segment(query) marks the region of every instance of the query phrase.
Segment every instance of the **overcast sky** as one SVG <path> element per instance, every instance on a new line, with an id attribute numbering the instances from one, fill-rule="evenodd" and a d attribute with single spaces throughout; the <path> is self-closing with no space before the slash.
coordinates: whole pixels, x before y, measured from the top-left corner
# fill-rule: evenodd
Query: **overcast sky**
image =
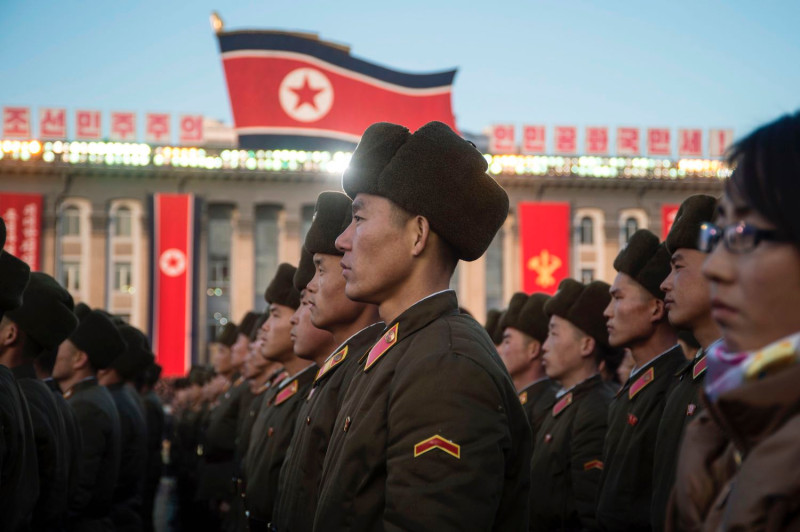
<path id="1" fill-rule="evenodd" d="M 453 106 L 459 128 L 476 132 L 493 123 L 533 123 L 546 125 L 733 128 L 738 136 L 780 114 L 800 109 L 800 2 L 695 0 L 691 1 L 535 0 L 508 2 L 447 2 L 436 0 L 408 0 L 403 2 L 309 1 L 209 3 L 203 0 L 121 2 L 99 1 L 0 1 L 0 104 L 94 109 L 202 114 L 231 123 L 231 113 L 217 45 L 208 20 L 210 12 L 217 9 L 229 30 L 251 28 L 313 31 L 325 39 L 349 44 L 354 56 L 402 70 L 420 73 L 458 67 L 453 94 Z"/>

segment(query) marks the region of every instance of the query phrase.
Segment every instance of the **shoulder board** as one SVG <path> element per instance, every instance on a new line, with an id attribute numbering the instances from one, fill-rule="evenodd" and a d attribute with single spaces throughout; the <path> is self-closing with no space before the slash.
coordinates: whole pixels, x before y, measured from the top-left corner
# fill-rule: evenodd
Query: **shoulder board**
<path id="1" fill-rule="evenodd" d="M 519 393 L 519 399 L 521 404 L 524 405 L 527 403 L 528 399 L 528 395 L 527 391 L 526 391 Z"/>
<path id="2" fill-rule="evenodd" d="M 346 345 L 345 347 L 330 357 L 325 361 L 323 365 L 318 371 L 315 377 L 315 383 L 332 369 L 344 361 L 347 355 L 350 347 Z"/>
<path id="3" fill-rule="evenodd" d="M 632 399 L 648 385 L 654 380 L 655 374 L 654 367 L 650 367 L 647 371 L 636 380 L 631 386 L 629 390 L 629 399 Z"/>
<path id="4" fill-rule="evenodd" d="M 572 404 L 573 400 L 573 393 L 571 392 L 565 395 L 553 406 L 552 413 L 553 417 L 557 416 L 568 407 Z"/>
<path id="5" fill-rule="evenodd" d="M 278 393 L 275 398 L 274 405 L 277 406 L 283 403 L 293 396 L 298 391 L 299 385 L 297 379 L 295 379 L 280 391 Z"/>
<path id="6" fill-rule="evenodd" d="M 707 359 L 705 354 L 694 364 L 693 369 L 693 379 L 696 379 L 702 375 L 706 371 L 707 367 Z"/>
<path id="7" fill-rule="evenodd" d="M 392 328 L 388 330 L 372 348 L 369 352 L 366 361 L 364 369 L 365 372 L 369 370 L 398 340 L 398 333 L 399 323 L 396 323 Z"/>

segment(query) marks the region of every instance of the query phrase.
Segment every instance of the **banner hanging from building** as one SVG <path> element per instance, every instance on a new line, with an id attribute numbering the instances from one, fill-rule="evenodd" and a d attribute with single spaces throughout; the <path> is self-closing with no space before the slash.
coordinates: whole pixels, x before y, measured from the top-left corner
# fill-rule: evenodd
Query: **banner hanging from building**
<path id="1" fill-rule="evenodd" d="M 679 204 L 664 204 L 662 207 L 662 230 L 661 239 L 662 241 L 666 240 L 668 234 L 674 222 L 680 206 Z"/>
<path id="2" fill-rule="evenodd" d="M 568 203 L 553 203 L 523 202 L 518 204 L 519 228 L 521 247 L 523 290 L 528 293 L 541 292 L 552 294 L 556 292 L 560 282 L 569 276 L 570 268 L 569 262 L 570 240 L 570 208 Z"/>
<path id="3" fill-rule="evenodd" d="M 165 377 L 186 375 L 192 363 L 194 345 L 193 329 L 195 302 L 194 284 L 195 278 L 195 243 L 198 210 L 194 196 L 190 194 L 154 194 L 152 201 L 151 297 L 151 315 L 152 347 L 158 363 L 162 366 Z"/>
<path id="4" fill-rule="evenodd" d="M 0 216 L 5 221 L 7 234 L 4 250 L 28 264 L 32 271 L 38 271 L 40 266 L 42 203 L 42 194 L 17 194 L 0 192 Z"/>
<path id="5" fill-rule="evenodd" d="M 218 33 L 219 42 L 235 124 L 242 148 L 330 149 L 335 146 L 352 149 L 368 126 L 376 122 L 383 121 L 401 124 L 413 131 L 431 120 L 441 121 L 456 129 L 451 106 L 451 89 L 456 70 L 427 74 L 411 74 L 390 69 L 351 56 L 347 47 L 322 41 L 312 36 L 269 31 L 257 32 Z"/>

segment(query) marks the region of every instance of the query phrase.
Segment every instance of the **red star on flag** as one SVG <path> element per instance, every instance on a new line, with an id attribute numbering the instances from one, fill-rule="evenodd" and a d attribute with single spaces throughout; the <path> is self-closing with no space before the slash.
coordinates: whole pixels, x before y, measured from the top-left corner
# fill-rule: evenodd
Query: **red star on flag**
<path id="1" fill-rule="evenodd" d="M 295 110 L 299 108 L 304 104 L 309 104 L 315 109 L 317 109 L 315 99 L 318 94 L 324 91 L 324 89 L 317 89 L 310 86 L 308 76 L 305 76 L 303 85 L 298 88 L 291 88 L 290 90 L 296 94 L 298 98 L 294 108 Z"/>

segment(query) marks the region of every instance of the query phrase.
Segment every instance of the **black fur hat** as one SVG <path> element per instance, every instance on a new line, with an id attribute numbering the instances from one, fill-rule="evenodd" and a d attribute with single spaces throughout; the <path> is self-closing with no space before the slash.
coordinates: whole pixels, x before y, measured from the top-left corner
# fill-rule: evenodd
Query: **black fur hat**
<path id="1" fill-rule="evenodd" d="M 124 352 L 127 346 L 122 336 L 117 328 L 103 312 L 94 309 L 84 317 L 72 333 L 69 339 L 78 349 L 87 353 L 91 365 L 96 369 L 104 369 L 110 366 L 116 358 Z"/>
<path id="2" fill-rule="evenodd" d="M 364 133 L 343 176 L 343 188 L 349 197 L 354 198 L 360 193 L 378 195 L 386 198 L 411 214 L 424 216 L 429 220 L 432 230 L 451 246 L 460 260 L 470 261 L 480 258 L 508 216 L 509 202 L 507 194 L 487 172 L 487 161 L 474 145 L 460 137 L 446 123 L 430 122 L 412 134 L 404 126 L 388 123 L 377 123 L 370 126 Z"/>
<path id="3" fill-rule="evenodd" d="M 717 203 L 716 198 L 706 195 L 692 195 L 681 204 L 673 224 L 665 241 L 666 246 L 671 255 L 679 248 L 698 249 L 698 242 L 700 227 L 703 223 L 711 222 L 715 216 Z"/>
<path id="4" fill-rule="evenodd" d="M 347 227 L 350 223 L 352 218 L 352 202 L 348 196 L 340 192 L 325 191 L 321 193 L 317 199 L 313 220 L 304 241 L 304 247 L 312 254 L 319 253 L 333 255 L 343 255 L 335 246 L 335 240 Z"/>
<path id="5" fill-rule="evenodd" d="M 648 230 L 640 229 L 632 235 L 627 245 L 620 251 L 613 264 L 615 269 L 619 272 L 627 274 L 659 300 L 664 298 L 664 293 L 659 287 L 670 272 L 670 255 L 664 244 L 660 244 L 657 236 Z"/>
<path id="6" fill-rule="evenodd" d="M 593 281 L 586 286 L 572 278 L 562 280 L 557 291 L 545 304 L 544 309 L 548 316 L 556 315 L 570 322 L 585 333 L 593 338 L 602 346 L 608 347 L 608 332 L 606 326 L 606 320 L 603 314 L 611 299 L 609 291 L 610 285 L 601 281 Z"/>
<path id="7" fill-rule="evenodd" d="M 287 263 L 281 263 L 273 279 L 270 283 L 265 292 L 265 300 L 271 304 L 273 303 L 289 307 L 296 310 L 300 304 L 300 293 L 293 284 L 293 278 L 297 268 Z"/>

